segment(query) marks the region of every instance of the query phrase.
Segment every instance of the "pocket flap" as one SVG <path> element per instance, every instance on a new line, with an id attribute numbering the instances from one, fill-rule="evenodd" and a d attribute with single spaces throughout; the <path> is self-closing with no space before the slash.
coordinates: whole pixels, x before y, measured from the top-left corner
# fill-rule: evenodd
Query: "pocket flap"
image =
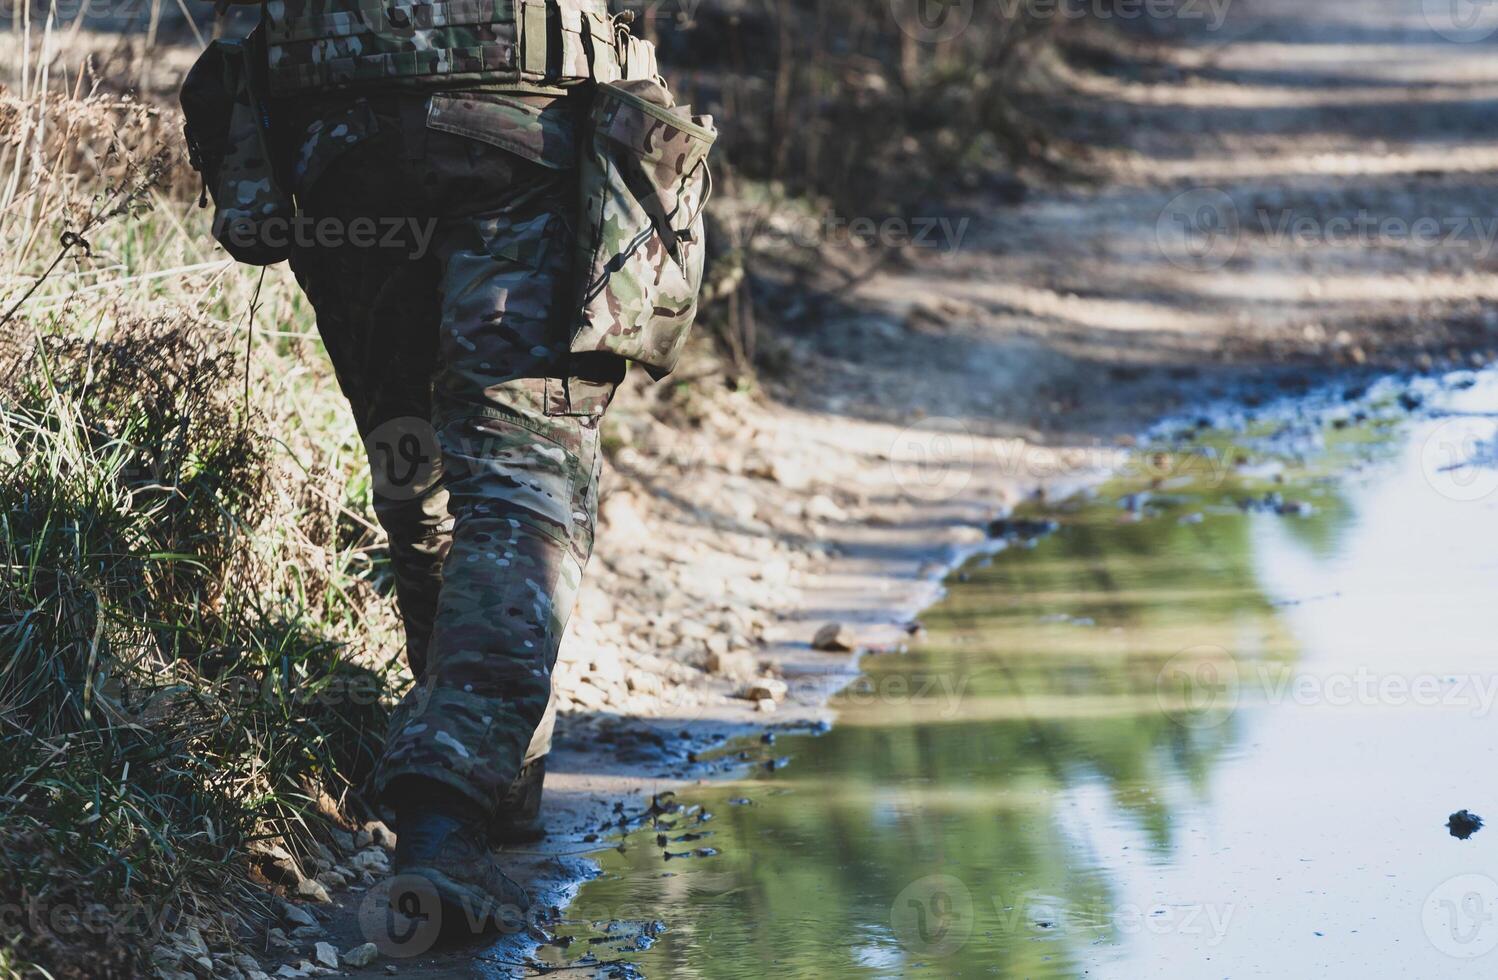
<path id="1" fill-rule="evenodd" d="M 645 160 L 664 166 L 679 176 L 689 173 L 706 157 L 717 137 L 709 116 L 691 117 L 686 109 L 670 108 L 630 89 L 649 95 L 664 92 L 655 82 L 601 85 L 598 98 L 596 122 L 600 132 Z"/>
<path id="2" fill-rule="evenodd" d="M 570 123 L 563 100 L 555 100 L 546 108 L 499 95 L 479 93 L 466 93 L 459 95 L 435 95 L 431 97 L 427 121 L 429 128 L 470 138 L 502 148 L 533 162 L 555 169 L 568 169 L 576 164 L 574 128 Z"/>

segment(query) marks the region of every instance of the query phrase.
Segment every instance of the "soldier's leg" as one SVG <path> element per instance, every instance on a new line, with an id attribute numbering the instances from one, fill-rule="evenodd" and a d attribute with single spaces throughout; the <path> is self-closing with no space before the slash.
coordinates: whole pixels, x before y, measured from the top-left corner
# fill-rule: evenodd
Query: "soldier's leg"
<path id="1" fill-rule="evenodd" d="M 495 205 L 443 234 L 443 311 L 439 334 L 440 363 L 434 393 L 453 531 L 424 681 L 400 707 L 376 780 L 386 794 L 406 777 L 442 782 L 492 814 L 526 758 L 540 751 L 532 742 L 546 712 L 558 648 L 592 545 L 597 496 L 598 422 L 624 372 L 622 362 L 611 356 L 567 358 L 563 310 L 571 264 L 573 174 L 517 159 L 508 190 Z"/>
<path id="2" fill-rule="evenodd" d="M 440 309 L 437 261 L 418 259 L 398 243 L 387 247 L 345 245 L 296 249 L 291 266 L 315 310 L 318 327 L 366 448 L 374 486 L 373 507 L 389 539 L 390 559 L 406 634 L 408 659 L 416 676 L 422 675 L 441 583 L 441 566 L 447 552 L 451 526 L 441 476 L 441 454 L 430 422 Z M 307 193 L 304 203 L 313 216 L 342 215 L 370 207 L 362 191 L 358 172 L 367 154 L 358 151 L 336 165 Z"/>

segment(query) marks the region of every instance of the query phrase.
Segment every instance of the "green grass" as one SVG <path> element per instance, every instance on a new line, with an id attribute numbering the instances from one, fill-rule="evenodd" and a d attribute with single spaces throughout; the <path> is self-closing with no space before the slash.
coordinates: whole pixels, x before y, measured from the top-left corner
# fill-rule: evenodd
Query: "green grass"
<path id="1" fill-rule="evenodd" d="M 382 541 L 374 527 L 362 451 L 299 294 L 285 269 L 271 269 L 257 294 L 258 271 L 234 267 L 213 251 L 192 181 L 178 159 L 158 153 L 175 125 L 170 112 L 114 100 L 0 97 L 0 264 L 0 328 L 0 958 L 0 977 L 140 977 L 151 973 L 151 950 L 168 935 L 196 927 L 217 949 L 245 935 L 269 896 L 249 856 L 257 841 L 274 838 L 300 859 L 330 820 L 360 813 L 356 794 L 383 737 L 388 705 L 406 685 Z M 246 330 L 251 299 L 259 297 L 256 332 Z M 87 241 L 62 249 L 65 231 Z"/>

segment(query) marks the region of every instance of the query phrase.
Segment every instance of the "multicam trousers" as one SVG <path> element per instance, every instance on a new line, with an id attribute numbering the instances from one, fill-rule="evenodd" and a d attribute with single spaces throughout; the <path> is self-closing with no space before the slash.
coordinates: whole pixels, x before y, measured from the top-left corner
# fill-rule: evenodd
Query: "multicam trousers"
<path id="1" fill-rule="evenodd" d="M 491 811 L 522 765 L 548 750 L 550 676 L 593 540 L 599 460 L 598 424 L 625 369 L 612 354 L 569 355 L 565 330 L 575 204 L 575 111 L 568 97 L 411 93 L 323 100 L 294 109 L 295 185 L 304 214 L 292 260 L 369 454 L 378 519 L 386 530 L 416 687 L 398 709 L 374 783 L 381 794 L 405 775 L 440 780 Z"/>

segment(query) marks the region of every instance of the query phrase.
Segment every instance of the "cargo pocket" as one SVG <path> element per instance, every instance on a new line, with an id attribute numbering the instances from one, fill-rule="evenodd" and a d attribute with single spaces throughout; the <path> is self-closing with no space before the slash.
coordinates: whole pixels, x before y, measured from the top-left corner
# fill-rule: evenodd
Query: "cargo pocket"
<path id="1" fill-rule="evenodd" d="M 480 141 L 506 150 L 534 163 L 553 169 L 570 169 L 576 162 L 575 128 L 569 115 L 570 104 L 561 99 L 553 99 L 546 105 L 533 104 L 519 99 L 484 93 L 461 93 L 450 95 L 435 95 L 430 98 L 427 120 L 428 128 Z"/>
<path id="2" fill-rule="evenodd" d="M 184 133 L 192 166 L 202 174 L 205 195 L 211 194 L 215 203 L 212 234 L 236 260 L 257 265 L 272 265 L 290 256 L 290 223 L 295 213 L 294 203 L 285 186 L 285 174 L 272 137 L 264 72 L 265 56 L 263 31 L 258 27 L 245 39 L 216 39 L 206 48 L 185 78 L 180 97 L 184 115 Z"/>
<path id="3" fill-rule="evenodd" d="M 688 109 L 672 107 L 670 94 L 656 81 L 599 85 L 596 91 L 587 146 L 581 158 L 581 221 L 578 264 L 580 292 L 577 323 L 570 346 L 571 352 L 607 351 L 641 364 L 657 380 L 673 370 L 696 314 L 703 267 L 703 211 L 711 189 L 706 159 L 717 135 L 710 116 L 691 116 Z"/>
<path id="4" fill-rule="evenodd" d="M 573 376 L 565 378 L 547 378 L 545 414 L 552 417 L 572 417 L 595 422 L 606 412 L 616 392 L 618 381 L 596 380 Z"/>

